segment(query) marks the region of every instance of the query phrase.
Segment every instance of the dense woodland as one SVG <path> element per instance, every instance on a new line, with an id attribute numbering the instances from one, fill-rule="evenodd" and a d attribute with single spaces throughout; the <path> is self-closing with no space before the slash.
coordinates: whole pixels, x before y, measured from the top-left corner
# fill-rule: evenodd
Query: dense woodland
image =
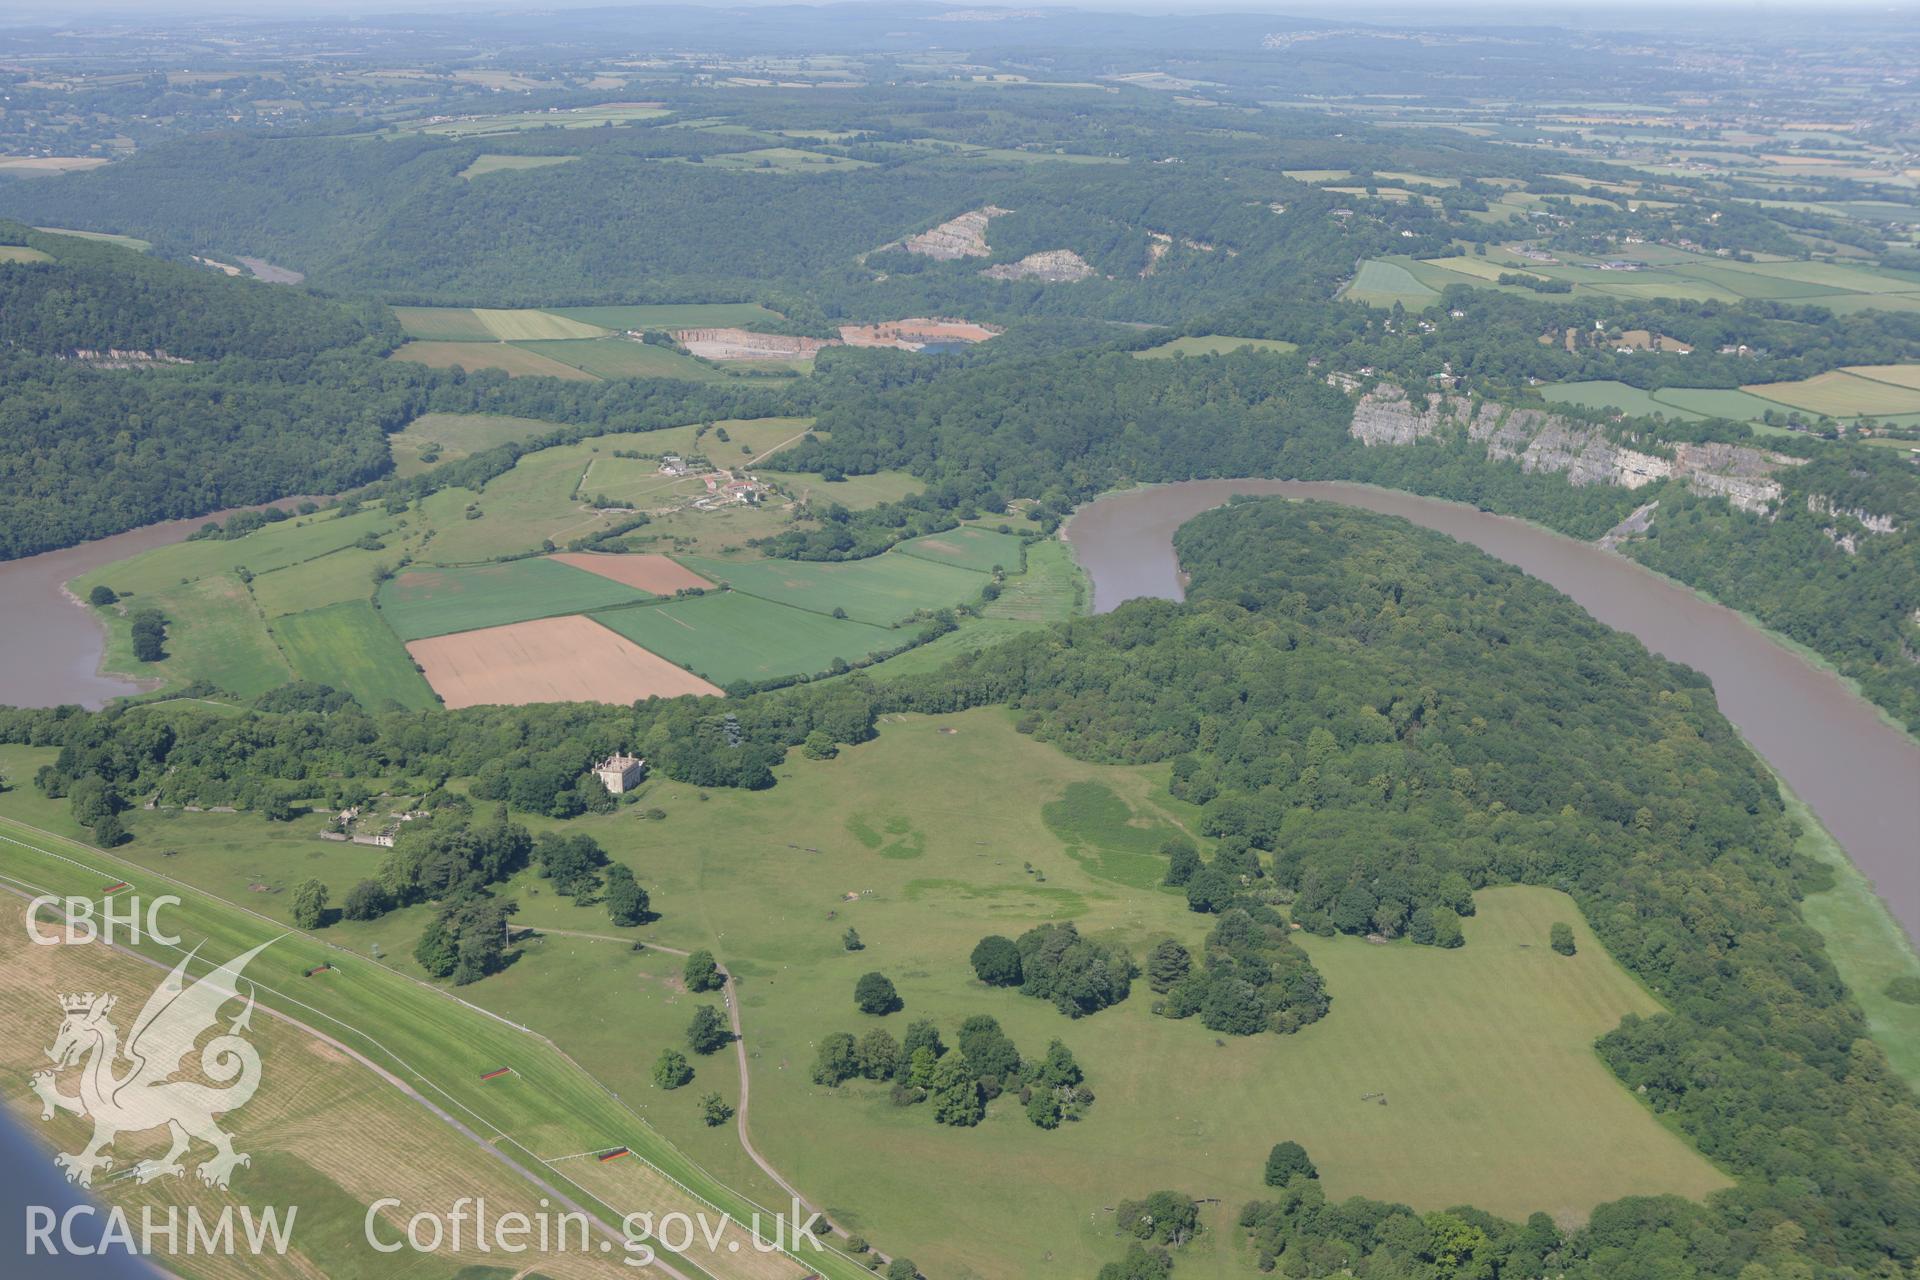
<path id="1" fill-rule="evenodd" d="M 877 714 L 1010 703 L 1027 731 L 1084 760 L 1169 761 L 1216 847 L 1186 870 L 1225 878 L 1226 896 L 1194 905 L 1222 913 L 1202 965 L 1155 953 L 1144 968 L 1157 992 L 1219 967 L 1226 992 L 1256 999 L 1276 980 L 1305 994 L 1312 970 L 1262 950 L 1258 920 L 1277 911 L 1317 931 L 1414 935 L 1471 906 L 1471 889 L 1514 881 L 1568 890 L 1614 956 L 1668 1003 L 1669 1013 L 1627 1020 L 1599 1044 L 1608 1065 L 1740 1181 L 1703 1205 L 1672 1198 L 1620 1201 L 1572 1235 L 1459 1210 L 1460 1264 L 1476 1275 L 1534 1276 L 1541 1257 L 1568 1275 L 1892 1276 L 1920 1255 L 1920 1104 L 1888 1065 L 1795 903 L 1829 873 L 1798 858 L 1773 781 L 1717 711 L 1707 683 L 1600 625 L 1554 591 L 1474 550 L 1389 519 L 1320 505 L 1242 502 L 1196 519 L 1176 539 L 1192 581 L 1186 605 L 1144 601 L 1006 642 L 937 673 L 879 686 L 857 677 L 712 705 L 693 702 L 368 714 L 316 690 L 275 704 L 321 707 L 218 718 L 177 706 L 0 712 L 0 738 L 61 748 L 37 782 L 94 824 L 139 797 L 231 803 L 286 813 L 366 779 L 398 777 L 423 794 L 458 778 L 513 809 L 559 814 L 604 801 L 585 766 L 616 746 L 642 749 L 667 776 L 707 785 L 772 786 L 771 764 L 816 730 L 841 743 L 870 738 Z M 1349 1267 L 1414 1276 L 1437 1227 L 1391 1206 L 1325 1205 L 1315 1189 L 1290 1184 L 1279 1201 L 1248 1208 L 1243 1223 L 1264 1254 L 1288 1253 L 1290 1274 L 1324 1276 Z M 394 865 L 439 870 L 395 883 L 430 900 L 494 856 L 526 857 L 498 817 L 466 844 L 419 835 Z M 488 914 L 478 885 L 436 935 Z M 1224 994 L 1207 1025 L 1240 1030 Z"/>

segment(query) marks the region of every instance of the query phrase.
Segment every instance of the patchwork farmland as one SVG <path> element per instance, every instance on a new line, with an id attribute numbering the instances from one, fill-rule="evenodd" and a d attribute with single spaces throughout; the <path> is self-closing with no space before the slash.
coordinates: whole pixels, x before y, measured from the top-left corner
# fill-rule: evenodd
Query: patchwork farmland
<path id="1" fill-rule="evenodd" d="M 477 490 L 445 486 L 402 509 L 318 510 L 233 538 L 207 538 L 157 549 L 74 580 L 79 593 L 107 584 L 130 602 L 103 615 L 114 638 L 108 666 L 157 676 L 171 689 L 199 679 L 244 697 L 295 678 L 347 691 L 368 710 L 575 700 L 626 702 L 653 696 L 718 695 L 725 686 L 816 676 L 899 653 L 920 641 L 924 615 L 981 601 L 997 575 L 1010 602 L 1030 593 L 1023 536 L 971 525 L 908 540 L 884 554 L 843 564 L 764 559 L 745 544 L 782 531 L 816 502 L 863 507 L 918 491 L 919 480 L 894 471 L 836 482 L 788 472 L 752 484 L 759 502 L 726 501 L 712 479 L 745 474 L 744 464 L 789 446 L 814 425 L 808 418 L 730 419 L 651 431 L 618 433 L 533 450 Z M 391 440 L 397 468 L 411 474 L 496 447 L 565 431 L 559 423 L 484 414 L 424 414 Z M 166 661 L 136 666 L 131 657 L 130 613 L 150 602 L 172 617 Z M 581 549 L 624 524 L 634 526 L 606 550 Z M 987 628 L 964 616 L 981 633 L 1013 634 L 1010 616 Z M 552 339 L 534 345 L 591 345 L 601 339 Z"/>

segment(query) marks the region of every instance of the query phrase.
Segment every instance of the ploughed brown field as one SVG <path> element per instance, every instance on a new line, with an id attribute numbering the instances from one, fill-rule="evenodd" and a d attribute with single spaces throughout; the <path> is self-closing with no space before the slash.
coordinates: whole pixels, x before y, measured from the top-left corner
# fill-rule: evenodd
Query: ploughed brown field
<path id="1" fill-rule="evenodd" d="M 658 554 L 626 554 L 560 553 L 548 558 L 577 569 L 584 570 L 636 589 L 663 596 L 670 596 L 681 589 L 709 589 L 715 585 L 665 556 Z"/>
<path id="2" fill-rule="evenodd" d="M 567 616 L 470 631 L 412 642 L 407 649 L 449 708 L 561 701 L 587 701 L 622 704 L 652 696 L 671 697 L 687 694 L 722 696 L 724 691 L 582 616 Z"/>

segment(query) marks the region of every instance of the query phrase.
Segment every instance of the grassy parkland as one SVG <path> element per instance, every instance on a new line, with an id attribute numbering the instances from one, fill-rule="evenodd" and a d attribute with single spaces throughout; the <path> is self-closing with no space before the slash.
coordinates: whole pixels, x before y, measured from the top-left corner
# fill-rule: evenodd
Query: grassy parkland
<path id="1" fill-rule="evenodd" d="M 1074 1021 L 1042 1002 L 976 982 L 966 957 L 979 937 L 1061 920 L 1140 959 L 1164 937 L 1196 947 L 1211 923 L 1158 884 L 1167 834 L 1198 834 L 1199 811 L 1167 794 L 1167 768 L 1087 765 L 1015 731 L 1013 711 L 889 719 L 877 739 L 820 762 L 793 753 L 771 792 L 733 792 L 651 780 L 631 808 L 572 820 L 647 885 L 659 916 L 644 936 L 666 948 L 711 948 L 735 977 L 752 1088 L 751 1132 L 757 1148 L 842 1226 L 912 1256 L 929 1273 L 1082 1277 L 1119 1252 L 1107 1206 L 1164 1186 L 1218 1202 L 1181 1271 L 1224 1278 L 1256 1274 L 1232 1238 L 1231 1214 L 1257 1196 L 1266 1148 L 1286 1137 L 1310 1148 L 1331 1197 L 1362 1194 L 1431 1210 L 1468 1202 L 1514 1218 L 1539 1209 L 1576 1223 L 1596 1204 L 1630 1194 L 1706 1195 L 1727 1180 L 1639 1104 L 1598 1061 L 1591 1044 L 1628 1012 L 1651 1013 L 1659 1004 L 1605 954 L 1566 895 L 1538 887 L 1483 890 L 1459 951 L 1348 939 L 1303 939 L 1333 996 L 1332 1013 L 1296 1036 L 1217 1037 L 1196 1023 L 1155 1017 L 1144 977 L 1122 1004 Z M 728 1133 L 708 1130 L 688 1098 L 651 1089 L 646 1069 L 661 1046 L 673 1044 L 693 1005 L 669 958 L 631 951 L 598 907 L 580 907 L 528 872 L 499 888 L 522 907 L 514 922 L 543 932 L 504 973 L 460 990 L 460 997 L 542 1034 L 728 1186 L 766 1189 Z M 1046 1133 L 1002 1099 L 977 1129 L 950 1129 L 891 1102 L 881 1084 L 814 1085 L 809 1068 L 822 1035 L 932 1017 L 948 1037 L 971 1015 L 991 1014 L 1029 1054 L 1061 1038 L 1084 1067 L 1098 1100 L 1084 1119 Z M 339 896 L 376 865 L 383 851 L 318 841 L 319 815 L 271 825 L 246 814 L 136 814 L 126 863 L 145 870 L 167 846 L 166 875 L 281 921 L 290 880 L 315 875 Z M 352 986 L 377 980 L 376 1012 L 396 1018 L 419 997 L 462 1007 L 415 985 L 411 946 L 429 907 L 323 930 Z M 516 1142 L 550 1153 L 613 1123 L 605 1107 L 569 1087 L 557 1102 L 579 1114 L 488 1115 Z M 872 968 L 889 974 L 907 1007 L 884 1021 L 859 1015 L 849 997 L 855 977 Z M 435 1062 L 448 1014 L 438 1010 L 393 1048 Z M 696 1059 L 696 1090 L 732 1087 L 736 1068 L 719 1056 Z M 505 1051 L 492 1030 L 444 1060 L 464 1068 Z M 1572 923 L 1578 953 L 1561 957 L 1546 945 L 1552 923 Z M 6 767 L 27 770 L 39 752 L 11 748 Z M 461 1100 L 477 1109 L 500 1102 L 476 1086 Z M 957 1205 L 979 1229 L 953 1231 Z M 844 950 L 852 926 L 865 949 Z"/>

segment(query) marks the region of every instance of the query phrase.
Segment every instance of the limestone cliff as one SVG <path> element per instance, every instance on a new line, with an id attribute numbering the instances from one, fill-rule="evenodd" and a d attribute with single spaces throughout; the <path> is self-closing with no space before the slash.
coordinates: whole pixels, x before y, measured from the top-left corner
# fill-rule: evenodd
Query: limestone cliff
<path id="1" fill-rule="evenodd" d="M 1673 445 L 1669 457 L 1633 448 L 1615 441 L 1601 428 L 1542 409 L 1507 406 L 1457 393 L 1411 394 L 1393 383 L 1382 383 L 1358 397 L 1349 433 L 1369 447 L 1410 445 L 1420 439 L 1459 431 L 1484 445 L 1488 459 L 1517 461 L 1525 472 L 1565 474 L 1572 485 L 1605 484 L 1634 489 L 1675 477 L 1697 492 L 1719 497 L 1752 514 L 1768 515 L 1782 495 L 1782 486 L 1770 476 L 1783 467 L 1797 465 L 1803 460 L 1741 445 L 1718 443 Z"/>

